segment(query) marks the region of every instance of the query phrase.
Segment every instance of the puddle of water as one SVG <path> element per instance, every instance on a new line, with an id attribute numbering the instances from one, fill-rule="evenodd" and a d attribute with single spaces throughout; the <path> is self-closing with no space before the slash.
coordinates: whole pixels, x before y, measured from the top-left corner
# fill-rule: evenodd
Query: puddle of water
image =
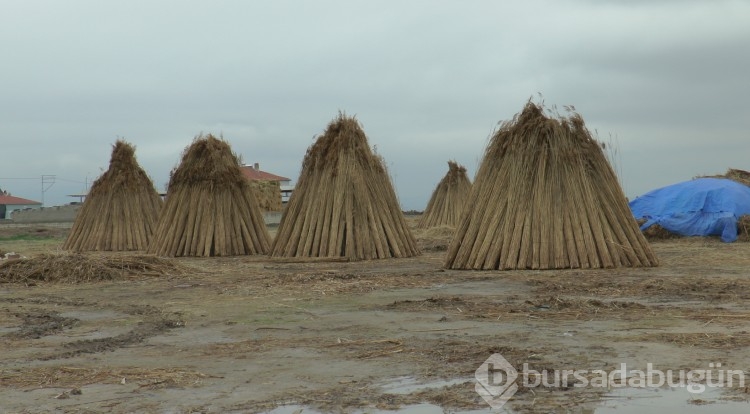
<path id="1" fill-rule="evenodd" d="M 299 405 L 286 405 L 277 407 L 270 411 L 264 413 L 266 414 L 323 414 L 318 411 L 305 406 Z"/>
<path id="2" fill-rule="evenodd" d="M 704 392 L 699 394 L 692 394 L 685 388 L 666 388 L 662 389 L 646 388 L 627 388 L 608 393 L 602 398 L 604 402 L 597 406 L 594 412 L 598 414 L 648 414 L 689 413 L 702 414 L 706 413 L 725 414 L 745 413 L 750 412 L 750 403 L 746 401 L 731 401 L 721 400 L 722 394 L 719 388 L 708 389 Z"/>
<path id="3" fill-rule="evenodd" d="M 429 382 L 418 382 L 415 377 L 406 376 L 395 378 L 381 385 L 381 387 L 384 393 L 401 395 L 405 395 L 429 389 L 456 385 L 471 381 L 475 381 L 471 378 L 463 378 L 448 380 L 440 380 Z"/>
<path id="4" fill-rule="evenodd" d="M 382 410 L 373 408 L 371 409 L 367 408 L 353 411 L 352 414 L 444 414 L 446 411 L 439 406 L 427 403 L 403 406 L 396 410 Z M 319 411 L 300 405 L 287 405 L 278 407 L 273 410 L 265 413 L 268 414 L 320 414 Z M 487 413 L 487 410 L 479 410 L 475 411 L 449 411 L 454 414 L 472 414 Z"/>
<path id="5" fill-rule="evenodd" d="M 461 411 L 451 410 L 446 410 L 439 406 L 427 403 L 421 403 L 423 404 L 418 404 L 403 406 L 396 410 L 376 410 L 378 409 L 358 411 L 354 414 L 442 414 L 446 413 L 457 414 L 486 414 L 490 412 L 489 408 L 480 410 Z M 504 413 L 504 411 L 493 411 L 494 414 Z"/>
<path id="6" fill-rule="evenodd" d="M 691 394 L 684 388 L 666 388 L 662 389 L 644 388 L 616 389 L 602 397 L 603 402 L 593 408 L 582 411 L 597 414 L 708 414 L 733 414 L 750 412 L 750 401 L 732 401 L 722 400 L 721 389 L 708 389 L 700 394 Z M 397 378 L 382 387 L 385 392 L 393 394 L 406 394 L 428 388 L 433 388 L 463 383 L 468 379 L 460 379 L 419 384 L 413 377 L 406 376 Z M 402 406 L 395 410 L 383 410 L 372 408 L 354 410 L 352 414 L 442 414 L 446 412 L 442 407 L 427 403 Z M 320 411 L 301 405 L 287 405 L 278 407 L 265 414 L 321 414 Z M 463 411 L 449 411 L 454 414 L 472 414 L 487 413 L 490 407 L 486 409 Z M 494 412 L 502 413 L 514 411 L 499 410 Z"/>

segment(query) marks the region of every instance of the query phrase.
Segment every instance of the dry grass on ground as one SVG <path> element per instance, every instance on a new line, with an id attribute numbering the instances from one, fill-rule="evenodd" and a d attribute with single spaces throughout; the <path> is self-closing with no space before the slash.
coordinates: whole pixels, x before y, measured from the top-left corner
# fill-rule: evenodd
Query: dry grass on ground
<path id="1" fill-rule="evenodd" d="M 59 254 L 45 253 L 28 258 L 13 259 L 0 262 L 0 283 L 10 283 L 35 284 L 39 282 L 56 283 L 83 283 L 118 280 L 133 276 L 156 276 L 177 275 L 185 272 L 186 268 L 173 260 L 154 256 L 125 254 L 115 255 L 92 255 L 76 253 L 63 253 Z"/>
<path id="2" fill-rule="evenodd" d="M 280 404 L 298 404 L 325 412 L 376 408 L 391 409 L 428 401 L 450 410 L 486 407 L 474 390 L 473 376 L 479 362 L 498 352 L 516 366 L 526 362 L 535 370 L 577 366 L 589 369 L 609 369 L 617 358 L 629 358 L 649 346 L 670 369 L 717 359 L 729 354 L 744 359 L 750 340 L 747 333 L 750 255 L 750 244 L 727 244 L 711 239 L 690 238 L 652 243 L 662 265 L 656 268 L 542 271 L 447 271 L 441 268 L 442 254 L 433 252 L 414 258 L 348 262 L 246 256 L 166 259 L 167 268 L 150 268 L 142 262 L 156 257 L 119 254 L 91 254 L 84 257 L 126 279 L 170 275 L 139 284 L 109 283 L 81 285 L 4 286 L 13 293 L 4 306 L 14 311 L 0 312 L 4 325 L 21 331 L 3 336 L 10 349 L 18 350 L 42 337 L 54 344 L 48 349 L 28 349 L 26 362 L 0 369 L 0 391 L 18 391 L 19 401 L 31 401 L 29 389 L 62 388 L 61 398 L 85 386 L 92 384 L 119 384 L 124 377 L 132 389 L 148 390 L 166 405 L 176 403 L 171 390 L 162 393 L 161 388 L 185 388 L 227 411 L 268 411 Z M 285 364 L 288 356 L 296 352 L 320 363 L 306 378 L 290 376 L 285 380 L 299 382 L 232 405 L 213 395 L 209 387 L 245 387 L 247 373 L 225 368 L 266 363 Z M 595 390 L 520 389 L 512 407 L 519 412 L 574 410 L 582 402 L 597 403 Z M 63 312 L 70 311 L 112 311 L 136 322 L 129 331 L 104 338 L 84 339 L 64 334 L 89 332 L 94 326 L 105 333 L 112 319 L 79 322 Z M 381 381 L 403 374 L 406 369 L 417 383 L 451 380 L 451 385 L 398 394 L 382 387 Z M 392 376 L 339 375 L 331 380 L 330 360 L 358 367 L 384 366 Z M 258 383 L 277 381 L 278 374 L 257 370 Z M 124 368 L 109 357 L 131 352 Z M 135 293 L 147 304 L 131 310 Z M 448 231 L 433 236 L 438 241 L 449 239 Z M 82 354 L 95 354 L 97 361 L 81 358 Z M 188 356 L 197 366 L 181 365 Z M 155 355 L 165 359 L 153 367 Z M 44 262 L 48 255 L 33 255 Z M 175 348 L 186 353 L 174 356 Z M 60 350 L 58 341 L 68 341 Z M 570 328 L 575 337 L 564 335 Z"/>
<path id="3" fill-rule="evenodd" d="M 128 368 L 89 368 L 69 366 L 45 366 L 18 370 L 19 369 L 0 370 L 0 376 L 3 386 L 32 389 L 37 388 L 76 388 L 92 384 L 114 384 L 137 383 L 140 388 L 148 389 L 165 388 L 178 388 L 194 386 L 200 386 L 203 380 L 210 377 L 200 372 L 188 369 L 172 368 L 158 368 L 150 369 L 134 367 Z"/>
<path id="4" fill-rule="evenodd" d="M 723 350 L 734 350 L 750 346 L 750 333 L 746 332 L 733 332 L 729 333 L 709 332 L 695 332 L 691 333 L 653 333 L 643 334 L 629 338 L 632 341 L 641 341 L 651 343 L 658 342 L 672 344 L 682 347 Z"/>

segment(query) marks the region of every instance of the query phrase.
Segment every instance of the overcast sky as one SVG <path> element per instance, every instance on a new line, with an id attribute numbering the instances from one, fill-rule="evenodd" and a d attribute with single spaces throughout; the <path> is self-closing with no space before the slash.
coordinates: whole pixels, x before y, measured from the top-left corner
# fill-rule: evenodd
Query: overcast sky
<path id="1" fill-rule="evenodd" d="M 750 168 L 750 1 L 625 0 L 324 1 L 210 1 L 0 0 L 0 187 L 17 196 L 42 201 L 40 175 L 53 174 L 57 179 L 44 195 L 45 206 L 64 204 L 107 169 L 113 143 L 119 136 L 136 145 L 137 159 L 161 190 L 184 149 L 199 132 L 221 134 L 248 165 L 258 161 L 264 170 L 297 180 L 305 150 L 340 110 L 356 115 L 374 147 L 385 158 L 404 209 L 423 209 L 435 185 L 447 171 L 446 160 L 455 159 L 474 175 L 494 125 L 517 114 L 529 98 L 542 95 L 546 106 L 574 105 L 590 129 L 618 150 L 615 163 L 627 196 L 634 197 L 652 189 L 705 174 L 723 173 L 728 167 Z"/>

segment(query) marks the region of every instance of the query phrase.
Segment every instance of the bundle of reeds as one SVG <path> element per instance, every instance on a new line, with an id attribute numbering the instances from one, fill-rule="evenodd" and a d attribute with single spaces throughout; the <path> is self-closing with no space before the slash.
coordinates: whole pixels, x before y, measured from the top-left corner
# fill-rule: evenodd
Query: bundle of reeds
<path id="1" fill-rule="evenodd" d="M 729 168 L 725 174 L 716 175 L 710 176 L 704 176 L 710 178 L 726 178 L 747 186 L 750 186 L 750 172 L 741 169 Z"/>
<path id="2" fill-rule="evenodd" d="M 502 124 L 491 139 L 476 177 L 471 195 L 456 234 L 447 252 L 446 267 L 454 269 L 547 269 L 570 268 L 606 268 L 624 266 L 656 266 L 658 262 L 650 246 L 640 231 L 614 173 L 599 144 L 586 128 L 580 115 L 574 113 L 569 117 L 547 117 L 542 106 L 529 102 L 520 114 Z"/>
<path id="3" fill-rule="evenodd" d="M 353 260 L 413 256 L 419 254 L 416 242 L 407 226 L 383 160 L 371 150 L 364 132 L 355 118 L 341 114 L 327 126 L 326 130 L 307 151 L 298 183 L 283 213 L 272 251 L 272 256 L 297 257 L 343 257 Z"/>
<path id="4" fill-rule="evenodd" d="M 64 250 L 83 251 L 122 251 L 145 250 L 149 244 L 162 205 L 162 201 L 151 180 L 145 172 L 138 164 L 135 157 L 135 149 L 131 144 L 119 139 L 114 145 L 108 170 L 94 182 L 78 214 L 70 232 L 63 246 Z"/>
<path id="5" fill-rule="evenodd" d="M 249 180 L 249 186 L 252 191 L 254 196 L 258 203 L 259 207 L 262 211 L 281 211 L 282 209 L 281 189 L 278 181 L 254 180 Z"/>
<path id="6" fill-rule="evenodd" d="M 434 190 L 431 197 L 418 225 L 418 228 L 426 228 L 444 226 L 457 227 L 466 201 L 471 191 L 471 183 L 466 172 L 465 167 L 461 166 L 455 162 L 449 160 L 449 170 Z"/>
<path id="7" fill-rule="evenodd" d="M 220 256 L 264 254 L 270 250 L 269 235 L 257 202 L 246 178 L 242 175 L 239 158 L 233 153 L 228 143 L 209 134 L 198 136 L 183 153 L 181 163 L 171 174 L 166 201 L 153 239 L 147 252 L 163 256 Z"/>

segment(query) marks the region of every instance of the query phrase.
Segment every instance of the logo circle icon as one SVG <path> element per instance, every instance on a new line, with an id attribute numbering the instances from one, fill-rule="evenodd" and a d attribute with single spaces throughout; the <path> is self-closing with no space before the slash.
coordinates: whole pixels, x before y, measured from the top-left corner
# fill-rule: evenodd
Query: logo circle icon
<path id="1" fill-rule="evenodd" d="M 518 378 L 518 371 L 500 354 L 492 354 L 475 372 L 475 377 L 477 381 L 475 385 L 475 391 L 494 409 L 498 409 L 508 402 L 518 390 L 518 385 L 515 383 Z"/>

